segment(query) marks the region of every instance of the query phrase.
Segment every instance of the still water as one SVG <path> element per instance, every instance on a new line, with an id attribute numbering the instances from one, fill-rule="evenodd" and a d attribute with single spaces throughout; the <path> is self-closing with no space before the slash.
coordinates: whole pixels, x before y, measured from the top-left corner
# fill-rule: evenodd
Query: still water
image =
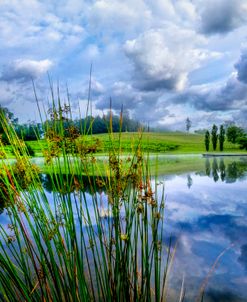
<path id="1" fill-rule="evenodd" d="M 166 195 L 165 222 L 165 232 L 164 242 L 168 242 L 171 238 L 173 246 L 177 245 L 175 257 L 170 276 L 168 301 L 178 301 L 178 290 L 181 286 L 183 278 L 186 291 L 186 302 L 195 301 L 202 287 L 205 286 L 205 295 L 204 302 L 220 301 L 247 301 L 247 171 L 247 158 L 235 158 L 231 159 L 216 158 L 212 159 L 205 159 L 205 169 L 179 175 L 159 175 L 159 181 L 164 183 Z M 51 187 L 49 177 L 42 175 L 42 182 L 48 196 L 52 199 Z M 8 218 L 3 209 L 0 218 L 0 223 L 7 225 Z M 90 191 L 85 188 L 87 195 L 90 201 Z M 108 198 L 103 191 L 103 201 Z M 159 186 L 161 194 L 163 186 Z"/>
<path id="2" fill-rule="evenodd" d="M 183 274 L 185 281 L 187 301 L 193 301 L 201 286 L 206 284 L 206 296 L 204 301 L 247 301 L 247 161 L 243 159 L 225 164 L 223 159 L 205 160 L 205 171 L 195 172 L 176 176 L 166 177 L 165 185 L 167 198 L 166 209 L 166 234 L 170 234 L 178 244 L 171 280 L 171 287 L 181 284 Z"/>

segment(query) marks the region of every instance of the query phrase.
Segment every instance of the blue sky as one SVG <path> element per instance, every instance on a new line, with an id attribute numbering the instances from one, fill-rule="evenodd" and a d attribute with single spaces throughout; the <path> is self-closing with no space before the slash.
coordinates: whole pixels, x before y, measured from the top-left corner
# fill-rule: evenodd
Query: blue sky
<path id="1" fill-rule="evenodd" d="M 50 74 L 55 84 L 59 81 L 62 93 L 68 84 L 74 112 L 79 107 L 85 112 L 90 64 L 93 63 L 92 93 L 94 115 L 101 114 L 109 108 L 109 100 L 111 96 L 113 109 L 117 112 L 122 104 L 132 117 L 151 125 L 176 130 L 184 130 L 186 117 L 190 117 L 194 129 L 208 127 L 215 123 L 220 124 L 226 121 L 233 121 L 246 128 L 247 105 L 247 1 L 240 0 L 87 0 L 47 1 L 27 0 L 0 0 L 0 104 L 9 108 L 22 122 L 39 119 L 33 93 L 31 79 L 35 81 L 39 99 L 43 101 L 45 108 L 48 109 L 49 91 L 47 73 Z"/>

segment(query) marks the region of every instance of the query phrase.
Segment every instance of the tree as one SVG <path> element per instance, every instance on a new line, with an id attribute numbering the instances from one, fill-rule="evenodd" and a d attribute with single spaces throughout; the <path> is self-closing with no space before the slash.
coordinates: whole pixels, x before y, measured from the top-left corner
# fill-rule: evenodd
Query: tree
<path id="1" fill-rule="evenodd" d="M 223 125 L 221 125 L 220 128 L 219 139 L 219 143 L 220 151 L 223 151 L 224 147 L 225 135 L 225 130 Z"/>
<path id="2" fill-rule="evenodd" d="M 218 133 L 217 135 L 218 127 L 214 124 L 212 128 L 211 135 L 211 137 L 213 149 L 215 151 L 217 147 Z"/>
<path id="3" fill-rule="evenodd" d="M 229 127 L 228 126 L 227 133 L 227 140 L 232 143 L 234 144 L 236 143 L 238 138 L 244 136 L 244 130 L 241 128 L 237 126 L 233 125 Z"/>
<path id="4" fill-rule="evenodd" d="M 206 151 L 209 151 L 210 139 L 210 134 L 208 130 L 207 130 L 205 134 L 205 140 L 204 138 L 205 144 Z"/>
<path id="5" fill-rule="evenodd" d="M 190 129 L 192 125 L 191 119 L 190 121 L 189 117 L 187 117 L 186 122 L 186 130 L 188 133 Z"/>
<path id="6" fill-rule="evenodd" d="M 8 144 L 9 142 L 8 138 L 4 131 L 3 124 L 1 122 L 3 117 L 5 117 L 8 121 L 14 125 L 16 125 L 18 121 L 18 118 L 15 118 L 13 113 L 8 110 L 8 108 L 4 107 L 3 108 L 0 104 L 0 138 L 4 144 Z"/>
<path id="7" fill-rule="evenodd" d="M 240 146 L 240 149 L 244 149 L 247 150 L 247 136 L 246 135 L 241 137 L 240 136 L 237 140 L 237 142 Z"/>

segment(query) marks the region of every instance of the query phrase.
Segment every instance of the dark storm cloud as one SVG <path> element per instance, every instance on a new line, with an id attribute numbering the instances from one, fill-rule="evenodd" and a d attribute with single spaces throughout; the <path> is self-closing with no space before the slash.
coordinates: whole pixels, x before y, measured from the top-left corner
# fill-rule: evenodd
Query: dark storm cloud
<path id="1" fill-rule="evenodd" d="M 229 1 L 221 0 L 212 0 L 208 1 L 205 1 L 201 14 L 201 31 L 206 34 L 214 34 L 218 33 L 220 34 L 229 32 L 242 25 L 246 20 L 246 7 L 244 6 L 245 2 L 244 0 L 233 0 Z"/>

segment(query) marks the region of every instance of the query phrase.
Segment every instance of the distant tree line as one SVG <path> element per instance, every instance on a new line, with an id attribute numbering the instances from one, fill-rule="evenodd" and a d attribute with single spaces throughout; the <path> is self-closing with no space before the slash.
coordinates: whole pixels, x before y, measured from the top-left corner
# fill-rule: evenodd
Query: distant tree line
<path id="1" fill-rule="evenodd" d="M 209 151 L 210 147 L 210 142 L 211 140 L 213 152 L 217 150 L 218 142 L 219 144 L 219 150 L 222 151 L 224 150 L 224 144 L 226 137 L 229 142 L 230 142 L 234 144 L 239 144 L 240 149 L 244 149 L 247 150 L 247 134 L 244 130 L 244 129 L 235 125 L 229 125 L 226 130 L 224 126 L 225 125 L 221 125 L 219 129 L 219 134 L 218 132 L 218 128 L 214 123 L 211 130 L 211 134 L 208 129 L 205 132 L 204 142 L 206 151 Z"/>
<path id="2" fill-rule="evenodd" d="M 141 126 L 143 129 L 143 125 L 137 121 L 132 119 L 126 114 L 121 117 L 117 115 L 110 115 L 110 113 L 102 117 L 98 116 L 94 117 L 89 116 L 85 118 L 72 120 L 64 117 L 62 122 L 65 129 L 69 129 L 72 125 L 76 132 L 80 135 L 86 133 L 98 134 L 101 133 L 108 133 L 109 129 L 110 122 L 111 120 L 111 130 L 114 132 L 119 132 L 120 130 L 124 132 L 136 132 Z M 19 138 L 25 141 L 29 141 L 36 140 L 45 136 L 45 128 L 41 123 L 29 122 L 31 123 L 19 124 L 18 122 L 18 118 L 15 118 L 13 113 L 6 108 L 0 107 L 0 115 L 3 114 L 10 122 L 13 126 Z M 0 122 L 0 135 L 1 141 L 5 144 L 9 144 L 8 139 L 3 128 L 2 124 Z M 54 118 L 46 121 L 43 125 L 54 123 Z"/>
<path id="3" fill-rule="evenodd" d="M 81 135 L 82 133 L 83 135 L 83 131 L 89 132 L 89 131 L 93 133 L 94 134 L 104 133 L 108 133 L 110 124 L 110 119 L 111 121 L 111 125 L 112 129 L 110 129 L 114 132 L 119 132 L 120 130 L 123 132 L 134 132 L 138 131 L 139 128 L 143 125 L 137 121 L 132 119 L 127 115 L 123 115 L 122 119 L 118 115 L 114 115 L 106 114 L 108 115 L 102 117 L 98 116 L 94 117 L 89 117 L 73 121 L 75 127 L 76 126 L 79 130 Z"/>

